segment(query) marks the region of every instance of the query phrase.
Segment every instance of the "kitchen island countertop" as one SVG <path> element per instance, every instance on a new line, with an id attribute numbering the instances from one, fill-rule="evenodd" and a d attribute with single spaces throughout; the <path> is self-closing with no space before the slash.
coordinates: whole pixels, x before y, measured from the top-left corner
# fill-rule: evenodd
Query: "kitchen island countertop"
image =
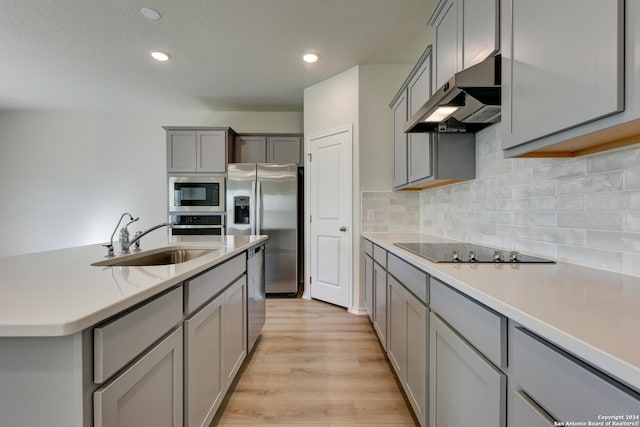
<path id="1" fill-rule="evenodd" d="M 210 253 L 180 264 L 133 267 L 98 267 L 90 264 L 105 260 L 106 249 L 100 244 L 0 258 L 0 337 L 66 336 L 81 331 L 133 306 L 266 240 L 268 236 L 170 236 L 159 234 L 146 236 L 142 241 L 143 251 L 167 247 L 216 249 Z"/>
<path id="2" fill-rule="evenodd" d="M 496 311 L 606 372 L 640 392 L 640 341 L 638 337 L 640 329 L 640 278 L 562 262 L 555 264 L 503 264 L 434 263 L 398 247 L 393 243 L 428 242 L 452 242 L 446 239 L 415 233 L 365 233 L 362 236 L 404 260 Z"/>

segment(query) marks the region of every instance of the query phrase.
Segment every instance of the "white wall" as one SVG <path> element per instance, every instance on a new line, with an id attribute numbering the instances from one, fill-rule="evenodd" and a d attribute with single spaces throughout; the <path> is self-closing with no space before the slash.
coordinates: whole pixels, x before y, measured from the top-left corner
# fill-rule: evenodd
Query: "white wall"
<path id="1" fill-rule="evenodd" d="M 388 161 L 393 158 L 393 119 L 389 104 L 408 75 L 411 70 L 411 65 L 360 65 L 359 70 L 359 143 L 360 184 L 360 191 L 377 191 L 390 189 L 392 185 L 393 162 Z"/>
<path id="2" fill-rule="evenodd" d="M 0 228 L 0 256 L 10 255 L 107 241 L 121 213 L 127 211 L 141 218 L 134 231 L 166 220 L 166 154 L 164 125 L 230 126 L 238 132 L 303 132 L 301 112 L 251 112 L 177 111 L 155 112 L 129 111 L 0 111 L 0 198 L 2 205 Z"/>
<path id="3" fill-rule="evenodd" d="M 358 90 L 358 66 L 350 69 L 310 87 L 304 90 L 304 123 L 305 145 L 305 162 L 309 163 L 306 154 L 310 151 L 308 147 L 308 138 L 347 125 L 351 125 L 353 141 L 352 151 L 353 167 L 352 173 L 354 206 L 358 204 L 359 193 L 358 156 L 357 158 L 359 138 Z M 359 240 L 359 222 L 354 212 L 352 223 L 352 248 L 356 248 Z M 358 283 L 359 271 L 358 257 L 353 256 L 352 261 L 352 283 Z M 359 307 L 359 287 L 353 285 L 352 289 L 350 310 L 354 307 Z M 309 179 L 305 183 L 305 212 L 309 212 Z M 310 250 L 305 250 L 305 271 L 310 272 Z M 310 238 L 309 227 L 305 227 L 305 247 L 309 247 Z M 304 297 L 309 297 L 308 273 L 305 279 Z"/>
<path id="4" fill-rule="evenodd" d="M 360 65 L 335 76 L 306 89 L 304 93 L 304 128 L 305 138 L 349 124 L 353 125 L 353 143 L 352 152 L 353 164 L 352 243 L 353 254 L 352 261 L 352 298 L 350 310 L 354 312 L 364 312 L 364 302 L 359 272 L 362 268 L 360 257 L 360 214 L 361 207 L 360 194 L 363 189 L 372 190 L 387 189 L 391 187 L 392 173 L 390 159 L 392 155 L 392 118 L 388 105 L 411 69 L 411 65 Z M 308 294 L 308 284 L 304 291 Z M 307 260 L 307 272 L 310 267 Z M 308 212 L 308 203 L 305 208 Z"/>

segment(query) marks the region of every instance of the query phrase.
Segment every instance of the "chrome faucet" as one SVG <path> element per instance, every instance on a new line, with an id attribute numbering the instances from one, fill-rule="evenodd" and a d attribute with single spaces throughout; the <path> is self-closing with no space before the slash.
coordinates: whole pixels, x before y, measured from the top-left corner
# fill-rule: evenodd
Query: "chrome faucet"
<path id="1" fill-rule="evenodd" d="M 120 253 L 123 254 L 129 253 L 128 249 L 130 245 L 129 238 L 130 235 L 128 230 L 128 226 L 133 223 L 139 220 L 139 216 L 130 221 L 121 228 L 119 236 L 120 236 L 119 241 Z"/>
<path id="2" fill-rule="evenodd" d="M 175 224 L 167 222 L 168 223 L 163 223 L 153 226 L 148 229 L 144 231 L 139 231 L 135 233 L 133 239 L 129 240 L 128 237 L 123 247 L 121 240 L 121 249 L 123 254 L 127 254 L 130 253 L 130 249 L 131 245 L 135 245 L 133 251 L 140 251 L 140 239 L 147 234 L 157 229 L 165 226 L 170 227 Z"/>
<path id="3" fill-rule="evenodd" d="M 107 254 L 105 257 L 109 258 L 114 257 L 113 243 L 113 239 L 117 230 L 125 216 L 129 216 L 130 221 L 121 229 L 120 234 L 120 247 L 122 252 L 122 245 L 123 236 L 127 241 L 126 246 L 128 247 L 129 243 L 128 242 L 128 233 L 127 226 L 134 222 L 139 220 L 139 217 L 134 219 L 130 213 L 123 213 L 120 218 L 112 234 L 110 239 L 110 243 L 104 245 L 107 249 Z"/>

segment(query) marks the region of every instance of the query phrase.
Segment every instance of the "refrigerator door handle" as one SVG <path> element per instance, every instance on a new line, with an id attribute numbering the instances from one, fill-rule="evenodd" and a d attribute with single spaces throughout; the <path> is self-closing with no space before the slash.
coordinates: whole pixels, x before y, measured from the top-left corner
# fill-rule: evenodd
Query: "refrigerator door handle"
<path id="1" fill-rule="evenodd" d="M 262 202 L 261 197 L 262 199 L 261 188 L 261 182 L 257 180 L 256 202 L 256 209 L 255 213 L 256 217 L 256 234 L 261 234 L 261 226 L 262 228 L 261 220 Z"/>
<path id="2" fill-rule="evenodd" d="M 256 196 L 256 182 L 254 179 L 251 183 L 250 206 L 250 218 L 251 234 L 254 235 L 256 234 L 256 227 L 257 209 L 256 205 L 257 201 Z"/>

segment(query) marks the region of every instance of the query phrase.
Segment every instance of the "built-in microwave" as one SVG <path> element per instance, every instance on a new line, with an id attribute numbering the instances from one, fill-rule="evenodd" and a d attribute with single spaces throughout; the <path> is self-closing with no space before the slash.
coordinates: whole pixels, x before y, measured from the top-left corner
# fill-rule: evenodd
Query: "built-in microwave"
<path id="1" fill-rule="evenodd" d="M 209 176 L 205 177 L 189 176 L 174 177 L 169 177 L 169 212 L 225 212 L 225 178 L 222 176 Z"/>

